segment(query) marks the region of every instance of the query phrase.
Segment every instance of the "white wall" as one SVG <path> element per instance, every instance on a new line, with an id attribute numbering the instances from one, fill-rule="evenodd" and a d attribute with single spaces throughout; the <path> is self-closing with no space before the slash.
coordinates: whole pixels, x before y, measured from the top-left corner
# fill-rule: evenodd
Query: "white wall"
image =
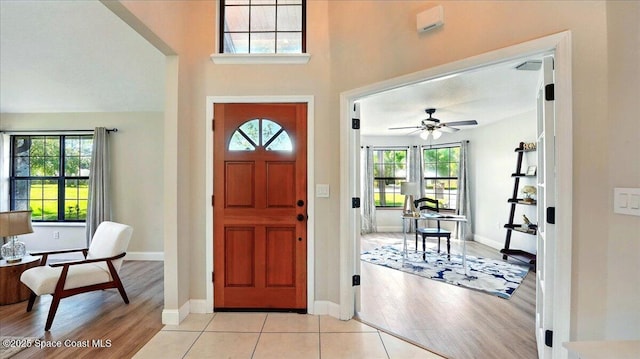
<path id="1" fill-rule="evenodd" d="M 470 158 L 470 185 L 474 240 L 496 248 L 503 248 L 506 231 L 503 226 L 508 220 L 510 205 L 506 202 L 512 196 L 514 180 L 510 175 L 516 171 L 517 155 L 514 151 L 520 142 L 535 142 L 536 124 L 536 116 L 535 111 L 499 121 L 487 126 L 478 127 L 468 133 Z M 536 236 L 513 232 L 511 243 L 511 248 L 522 249 L 532 253 L 536 252 Z M 522 214 L 526 214 L 533 223 L 537 223 L 535 206 L 517 206 L 514 222 L 522 223 Z M 522 166 L 525 170 L 528 165 L 536 165 L 535 152 L 525 153 Z M 535 178 L 521 178 L 521 187 L 527 184 L 535 185 Z M 532 89 L 532 95 L 535 96 L 535 89 Z"/>
<path id="2" fill-rule="evenodd" d="M 163 146 L 163 114 L 159 112 L 146 112 L 142 113 L 69 113 L 49 114 L 45 113 L 25 114 L 0 113 L 0 130 L 8 131 L 29 130 L 40 130 L 91 129 L 97 126 L 115 128 L 119 131 L 110 135 L 113 202 L 113 220 L 131 225 L 134 231 L 128 250 L 128 259 L 161 259 L 163 250 L 162 216 L 163 210 L 162 177 L 164 151 Z M 42 224 L 34 223 L 34 233 L 20 237 L 29 250 L 39 250 L 81 248 L 86 246 L 84 224 Z M 2 191 L 0 202 L 6 202 L 8 192 Z M 58 232 L 59 238 L 54 240 L 54 232 Z"/>
<path id="3" fill-rule="evenodd" d="M 604 171 L 611 174 L 607 184 L 601 190 L 608 193 L 608 203 L 603 203 L 609 216 L 606 275 L 607 287 L 606 296 L 608 313 L 605 328 L 605 338 L 610 339 L 640 339 L 640 217 L 613 213 L 612 194 L 614 187 L 640 187 L 640 121 L 638 117 L 640 110 L 640 47 L 636 45 L 640 44 L 640 2 L 612 2 L 607 3 L 609 54 L 608 72 L 609 88 L 609 123 L 603 130 L 603 135 L 611 139 L 606 168 L 594 168 L 595 171 Z M 625 41 L 635 41 L 635 46 Z"/>
<path id="4" fill-rule="evenodd" d="M 517 156 L 514 150 L 520 142 L 535 142 L 535 112 L 528 112 L 487 125 L 464 130 L 453 134 L 446 134 L 432 144 L 455 142 L 469 139 L 469 164 L 472 222 L 475 240 L 497 249 L 503 248 L 506 231 L 503 226 L 507 222 L 510 208 L 507 199 L 511 198 L 514 182 L 511 174 L 515 172 Z M 361 146 L 409 146 L 426 144 L 417 136 L 362 136 Z M 400 209 L 381 209 L 376 211 L 377 226 L 380 232 L 393 232 L 401 231 Z M 536 245 L 535 236 L 514 232 L 512 236 L 511 247 L 535 253 Z M 537 223 L 535 206 L 517 206 L 515 222 L 521 223 L 522 214 L 526 214 L 533 223 Z M 523 168 L 536 164 L 535 152 L 529 152 L 523 159 Z M 535 178 L 523 178 L 520 185 L 535 184 Z M 532 89 L 532 96 L 535 96 L 535 89 Z M 365 118 L 362 126 L 366 126 Z"/>

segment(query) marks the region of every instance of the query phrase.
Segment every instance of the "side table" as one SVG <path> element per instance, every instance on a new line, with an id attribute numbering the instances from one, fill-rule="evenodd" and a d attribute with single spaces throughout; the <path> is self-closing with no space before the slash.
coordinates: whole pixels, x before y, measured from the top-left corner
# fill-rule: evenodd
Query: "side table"
<path id="1" fill-rule="evenodd" d="M 38 266 L 40 262 L 40 257 L 26 255 L 20 262 L 14 263 L 7 263 L 5 259 L 0 260 L 0 305 L 5 305 L 20 302 L 28 299 L 31 293 L 28 287 L 20 282 L 20 276 L 27 269 Z"/>

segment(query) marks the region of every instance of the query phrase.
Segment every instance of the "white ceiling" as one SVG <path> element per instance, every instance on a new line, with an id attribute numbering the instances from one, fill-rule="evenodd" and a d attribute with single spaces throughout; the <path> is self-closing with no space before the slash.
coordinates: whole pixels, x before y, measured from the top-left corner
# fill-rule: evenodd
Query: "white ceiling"
<path id="1" fill-rule="evenodd" d="M 71 1 L 16 1 L 0 0 L 0 112 L 16 113 L 33 112 L 104 112 L 127 111 L 164 111 L 164 81 L 165 57 L 101 3 L 93 0 Z"/>
<path id="2" fill-rule="evenodd" d="M 162 111 L 164 99 L 164 75 L 165 57 L 97 0 L 69 1 L 20 1 L 0 0 L 0 112 L 18 113 L 27 112 L 102 112 L 125 111 Z M 525 59 L 465 73 L 441 80 L 432 80 L 361 99 L 362 135 L 403 135 L 411 130 L 388 131 L 388 127 L 417 126 L 426 116 L 424 109 L 431 107 L 438 109 L 434 116 L 444 122 L 474 119 L 482 125 L 534 110 L 538 73 L 534 71 L 520 71 L 513 68 Z"/>
<path id="3" fill-rule="evenodd" d="M 419 126 L 422 119 L 429 118 L 424 109 L 435 108 L 434 118 L 438 118 L 443 123 L 455 121 L 476 120 L 479 126 L 535 110 L 539 71 L 516 70 L 516 66 L 530 59 L 521 59 L 438 79 L 428 81 L 370 96 L 361 100 L 361 134 L 366 135 L 401 135 L 408 134 L 414 130 L 387 130 L 391 127 Z M 478 126 L 459 126 L 461 130 L 477 127 Z"/>

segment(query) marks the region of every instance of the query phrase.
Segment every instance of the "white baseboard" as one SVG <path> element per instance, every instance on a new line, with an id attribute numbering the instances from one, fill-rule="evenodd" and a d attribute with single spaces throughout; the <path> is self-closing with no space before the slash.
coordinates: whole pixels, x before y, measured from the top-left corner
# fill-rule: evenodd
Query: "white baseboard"
<path id="1" fill-rule="evenodd" d="M 328 315 L 339 319 L 340 315 L 340 307 L 338 304 L 328 301 L 315 301 L 313 315 Z"/>
<path id="2" fill-rule="evenodd" d="M 207 305 L 207 301 L 204 299 L 191 299 L 190 302 L 190 313 L 199 313 L 197 314 L 213 313 L 213 309 L 211 305 Z"/>
<path id="3" fill-rule="evenodd" d="M 128 260 L 151 261 L 164 261 L 164 252 L 127 252 L 126 258 L 124 259 Z"/>
<path id="4" fill-rule="evenodd" d="M 377 232 L 389 232 L 393 233 L 402 232 L 402 226 L 378 226 L 377 228 Z"/>
<path id="5" fill-rule="evenodd" d="M 178 309 L 164 309 L 162 313 L 162 324 L 167 325 L 178 325 L 191 313 L 205 314 L 206 313 L 213 313 L 213 308 L 210 307 L 204 299 L 191 299 Z M 339 319 L 340 311 L 340 307 L 338 304 L 328 301 L 316 301 L 314 305 L 313 311 L 308 311 L 314 315 L 328 315 Z"/>
<path id="6" fill-rule="evenodd" d="M 475 234 L 474 235 L 474 241 L 486 245 L 495 249 L 500 250 L 503 248 L 504 243 L 500 241 L 498 241 L 485 237 Z"/>
<path id="7" fill-rule="evenodd" d="M 190 301 L 186 301 L 185 304 L 178 309 L 163 309 L 162 316 L 162 324 L 167 325 L 178 325 L 186 318 L 190 311 Z"/>
<path id="8" fill-rule="evenodd" d="M 180 321 L 179 309 L 178 311 L 177 309 L 171 310 L 167 309 L 163 309 L 162 314 L 162 324 L 165 325 L 179 325 Z"/>
<path id="9" fill-rule="evenodd" d="M 328 301 L 316 301 L 313 308 L 308 309 L 309 314 L 318 315 L 329 315 L 336 318 L 339 318 L 340 311 L 340 307 L 338 304 Z M 213 313 L 213 308 L 207 304 L 206 300 L 202 299 L 190 299 L 190 313 L 197 313 L 201 314 L 208 313 Z"/>

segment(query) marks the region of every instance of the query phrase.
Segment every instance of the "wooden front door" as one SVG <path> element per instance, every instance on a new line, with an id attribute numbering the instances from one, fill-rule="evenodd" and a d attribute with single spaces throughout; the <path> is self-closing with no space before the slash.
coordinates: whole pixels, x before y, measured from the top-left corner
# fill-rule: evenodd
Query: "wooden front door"
<path id="1" fill-rule="evenodd" d="M 238 104 L 214 104 L 214 310 L 253 309 L 293 310 L 306 313 L 306 266 L 307 181 L 306 104 Z"/>

